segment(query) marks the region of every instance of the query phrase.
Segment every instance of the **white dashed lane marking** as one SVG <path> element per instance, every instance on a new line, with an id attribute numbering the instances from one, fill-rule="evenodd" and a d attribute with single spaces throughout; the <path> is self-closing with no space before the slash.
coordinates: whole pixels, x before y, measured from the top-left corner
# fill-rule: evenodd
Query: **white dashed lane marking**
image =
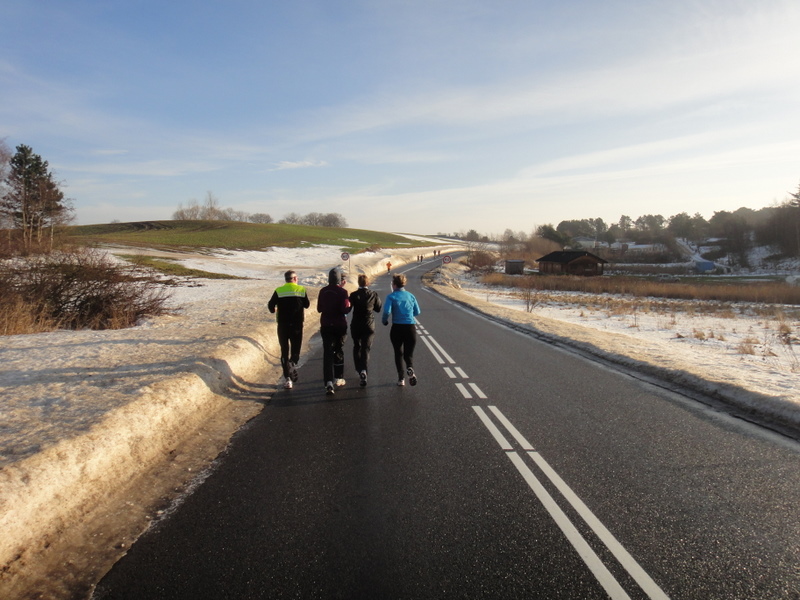
<path id="1" fill-rule="evenodd" d="M 523 456 L 527 456 L 540 471 L 555 487 L 565 500 L 577 513 L 647 595 L 651 600 L 668 600 L 670 599 L 573 491 L 496 406 L 487 406 L 490 412 L 501 426 L 508 432 L 524 453 L 522 457 L 482 406 L 472 406 L 473 410 L 483 424 L 514 465 L 520 474 L 606 592 L 613 600 L 626 600 L 629 596 L 540 481 L 526 462 Z M 451 364 L 442 368 L 450 380 L 469 380 L 469 376 L 429 333 L 418 323 L 422 340 L 440 365 Z M 475 382 L 457 381 L 453 383 L 464 399 L 489 399 Z"/>
<path id="2" fill-rule="evenodd" d="M 478 398 L 483 399 L 487 399 L 487 397 L 485 393 L 480 389 L 476 383 L 470 382 L 469 384 L 470 388 L 474 391 Z"/>

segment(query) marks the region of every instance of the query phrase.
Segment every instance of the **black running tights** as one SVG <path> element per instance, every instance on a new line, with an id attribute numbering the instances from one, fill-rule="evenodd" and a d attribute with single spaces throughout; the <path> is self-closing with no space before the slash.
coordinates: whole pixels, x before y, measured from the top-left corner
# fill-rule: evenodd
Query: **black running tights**
<path id="1" fill-rule="evenodd" d="M 411 324 L 392 324 L 390 332 L 390 337 L 394 350 L 394 354 L 396 367 L 399 378 L 403 378 L 405 373 L 403 362 L 404 361 L 407 368 L 413 367 L 413 354 L 417 339 L 415 325 Z"/>

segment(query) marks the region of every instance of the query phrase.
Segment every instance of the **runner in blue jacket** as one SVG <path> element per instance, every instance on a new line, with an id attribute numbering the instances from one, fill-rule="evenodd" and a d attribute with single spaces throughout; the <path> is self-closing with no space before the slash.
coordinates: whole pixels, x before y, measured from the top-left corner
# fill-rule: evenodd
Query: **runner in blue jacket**
<path id="1" fill-rule="evenodd" d="M 392 325 L 390 333 L 390 337 L 394 350 L 395 360 L 398 376 L 398 386 L 405 386 L 405 373 L 407 372 L 411 386 L 417 385 L 417 379 L 413 367 L 413 354 L 416 343 L 416 316 L 420 314 L 420 308 L 414 295 L 404 289 L 407 279 L 405 275 L 399 274 L 392 277 L 393 292 L 386 297 L 382 317 L 383 324 L 388 325 L 390 315 L 392 319 Z M 404 373 L 403 364 L 404 360 L 406 368 Z"/>

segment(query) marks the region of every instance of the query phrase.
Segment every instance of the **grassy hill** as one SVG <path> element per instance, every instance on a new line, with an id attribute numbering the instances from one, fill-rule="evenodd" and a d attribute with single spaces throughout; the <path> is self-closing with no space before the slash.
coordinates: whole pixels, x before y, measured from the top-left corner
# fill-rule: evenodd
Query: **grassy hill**
<path id="1" fill-rule="evenodd" d="M 69 240 L 81 245 L 116 245 L 151 248 L 165 250 L 185 250 L 200 251 L 204 249 L 259 250 L 272 246 L 291 247 L 301 247 L 323 244 L 337 246 L 343 251 L 354 253 L 369 249 L 436 245 L 432 242 L 412 241 L 400 235 L 358 229 L 317 227 L 300 225 L 270 224 L 257 224 L 242 222 L 214 221 L 189 221 L 169 220 L 77 226 L 69 227 L 65 233 Z"/>

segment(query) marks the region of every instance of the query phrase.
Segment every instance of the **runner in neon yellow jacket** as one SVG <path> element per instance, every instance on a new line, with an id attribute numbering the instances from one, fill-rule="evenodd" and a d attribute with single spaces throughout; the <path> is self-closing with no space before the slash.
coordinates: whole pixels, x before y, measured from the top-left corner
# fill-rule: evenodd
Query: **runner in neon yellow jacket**
<path id="1" fill-rule="evenodd" d="M 297 283 L 297 273 L 291 270 L 285 273 L 285 284 L 277 288 L 268 302 L 268 308 L 271 313 L 276 314 L 278 338 L 281 350 L 281 363 L 285 380 L 284 388 L 290 389 L 298 377 L 297 370 L 302 344 L 304 319 L 304 310 L 310 307 L 310 303 L 305 288 Z"/>

